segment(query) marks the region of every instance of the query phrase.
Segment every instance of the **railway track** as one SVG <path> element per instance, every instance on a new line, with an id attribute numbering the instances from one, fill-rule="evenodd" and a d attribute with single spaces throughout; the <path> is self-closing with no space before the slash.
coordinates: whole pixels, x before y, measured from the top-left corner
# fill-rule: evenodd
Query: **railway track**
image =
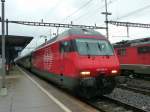
<path id="1" fill-rule="evenodd" d="M 138 93 L 140 93 L 144 95 L 150 96 L 150 88 L 143 87 L 133 86 L 134 85 L 130 86 L 132 85 L 121 84 L 116 86 L 118 87 L 117 88 L 125 89 L 131 91 Z"/>
<path id="2" fill-rule="evenodd" d="M 118 83 L 123 83 L 121 82 L 120 81 L 120 80 L 124 82 L 126 82 L 134 80 L 141 81 L 145 81 L 150 83 L 150 77 L 144 77 L 130 76 L 118 76 L 117 75 L 116 80 L 118 80 Z"/>
<path id="3" fill-rule="evenodd" d="M 141 94 L 150 96 L 150 85 L 149 87 L 150 82 L 148 81 L 146 81 L 142 79 L 143 80 L 140 79 L 132 78 L 121 76 L 122 77 L 118 77 L 117 80 L 118 81 L 117 84 L 117 88 L 124 89 L 138 93 L 142 93 Z"/>
<path id="4" fill-rule="evenodd" d="M 135 76 L 132 78 L 139 80 L 150 81 L 150 77 L 148 76 Z"/>
<path id="5" fill-rule="evenodd" d="M 110 98 L 107 96 L 103 96 L 103 97 L 92 100 L 84 101 L 101 112 L 148 112 L 148 111 L 138 108 L 134 106 L 130 105 L 127 104 L 114 99 Z"/>

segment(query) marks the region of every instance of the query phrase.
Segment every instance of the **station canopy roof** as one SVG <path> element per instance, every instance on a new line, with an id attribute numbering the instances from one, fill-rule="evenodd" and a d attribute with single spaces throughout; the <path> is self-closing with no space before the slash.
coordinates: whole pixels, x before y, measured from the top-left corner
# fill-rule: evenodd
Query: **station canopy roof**
<path id="1" fill-rule="evenodd" d="M 33 38 L 34 37 L 24 36 L 10 35 L 6 35 L 5 38 L 6 47 L 10 46 L 8 47 L 12 46 L 10 47 L 17 47 L 15 46 L 25 48 L 31 41 Z M 2 37 L 0 34 L 0 48 L 2 44 Z"/>
<path id="2" fill-rule="evenodd" d="M 6 63 L 8 64 L 13 62 L 13 61 L 25 47 L 30 43 L 33 38 L 34 37 L 22 36 L 10 35 L 6 35 L 5 38 L 5 52 L 6 56 L 5 54 L 6 59 Z M 2 49 L 1 50 L 2 44 L 2 37 L 0 34 L 0 55 L 1 57 L 1 53 Z"/>

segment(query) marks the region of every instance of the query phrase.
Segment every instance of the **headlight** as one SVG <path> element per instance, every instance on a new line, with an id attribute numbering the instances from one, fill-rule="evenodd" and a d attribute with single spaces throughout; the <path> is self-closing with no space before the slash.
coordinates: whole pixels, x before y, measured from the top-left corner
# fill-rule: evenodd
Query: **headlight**
<path id="1" fill-rule="evenodd" d="M 83 76 L 90 76 L 91 72 L 90 74 L 90 71 L 84 71 L 80 72 L 80 75 Z"/>
<path id="2" fill-rule="evenodd" d="M 116 70 L 112 70 L 111 73 L 114 74 L 118 73 L 118 71 Z"/>

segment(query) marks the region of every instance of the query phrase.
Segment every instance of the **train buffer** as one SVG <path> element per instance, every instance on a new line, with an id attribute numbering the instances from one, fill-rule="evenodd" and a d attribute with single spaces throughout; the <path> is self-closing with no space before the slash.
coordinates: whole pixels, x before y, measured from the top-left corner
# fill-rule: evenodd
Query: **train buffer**
<path id="1" fill-rule="evenodd" d="M 85 106 L 82 107 L 80 103 L 70 98 L 71 96 L 68 98 L 65 97 L 67 96 L 59 95 L 63 93 L 57 91 L 60 90 L 55 88 L 53 91 L 54 86 L 51 87 L 51 85 L 47 85 L 47 88 L 51 88 L 48 91 L 41 86 L 41 84 L 36 80 L 33 78 L 39 79 L 39 81 L 46 82 L 30 74 L 25 73 L 22 69 L 17 66 L 14 67 L 13 67 L 9 74 L 9 75 L 6 76 L 6 85 L 8 90 L 8 94 L 5 96 L 0 96 L 0 112 L 73 112 L 77 111 L 75 110 L 84 112 L 88 111 L 85 109 L 87 108 L 89 110 L 87 107 L 85 108 Z M 2 79 L 0 76 L 0 87 Z M 54 95 L 58 95 L 58 97 L 56 96 Z M 94 111 L 92 110 L 92 112 L 96 112 Z"/>

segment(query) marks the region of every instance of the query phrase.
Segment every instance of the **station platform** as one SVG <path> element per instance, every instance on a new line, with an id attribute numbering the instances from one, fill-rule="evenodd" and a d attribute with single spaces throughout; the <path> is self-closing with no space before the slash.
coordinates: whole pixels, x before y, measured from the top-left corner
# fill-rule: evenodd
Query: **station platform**
<path id="1" fill-rule="evenodd" d="M 57 88 L 53 87 L 55 86 L 50 85 L 44 81 L 36 77 L 26 73 L 20 68 L 16 66 L 11 70 L 9 74 L 6 78 L 6 81 L 8 92 L 6 96 L 0 96 L 0 112 L 92 112 L 96 112 L 98 111 L 89 106 L 77 100 L 71 96 L 69 96 L 62 92 Z M 0 79 L 0 84 L 1 82 L 1 77 Z"/>

